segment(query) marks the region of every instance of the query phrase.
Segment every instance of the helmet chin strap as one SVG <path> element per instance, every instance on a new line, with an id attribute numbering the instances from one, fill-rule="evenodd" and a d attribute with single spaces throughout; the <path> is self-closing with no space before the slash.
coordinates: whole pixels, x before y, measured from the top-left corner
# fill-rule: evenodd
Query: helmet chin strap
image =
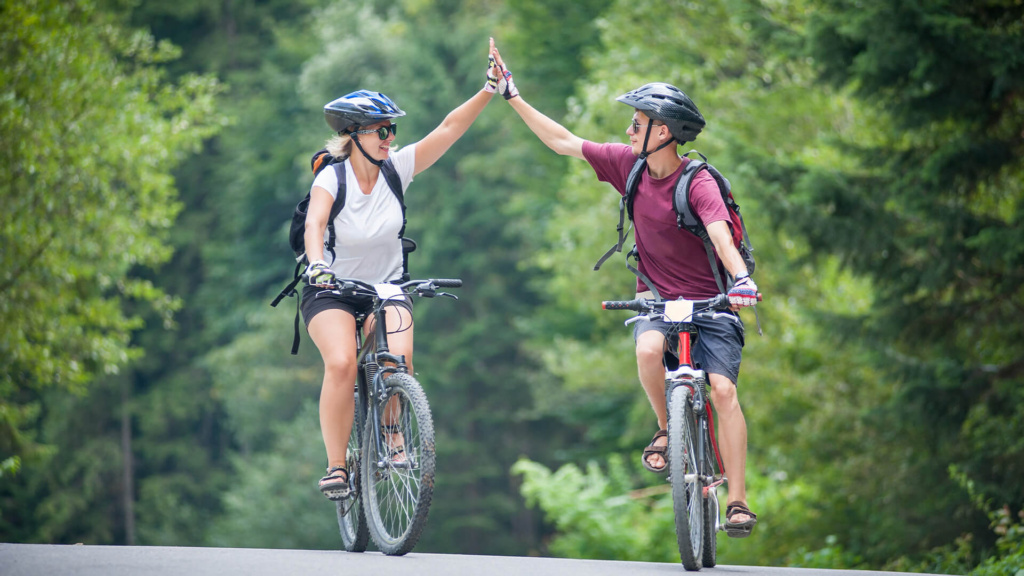
<path id="1" fill-rule="evenodd" d="M 655 153 L 676 141 L 675 140 L 674 136 L 656 148 L 655 150 L 648 152 L 647 148 L 653 125 L 653 122 L 648 122 L 647 129 L 645 135 L 642 151 L 639 155 L 639 159 L 645 159 L 651 154 Z"/>
<path id="2" fill-rule="evenodd" d="M 375 159 L 368 154 L 363 148 L 359 142 L 359 138 L 356 138 L 354 134 L 351 134 L 352 141 L 353 141 L 359 150 L 368 161 L 375 165 L 379 167 L 383 164 L 383 161 Z"/>

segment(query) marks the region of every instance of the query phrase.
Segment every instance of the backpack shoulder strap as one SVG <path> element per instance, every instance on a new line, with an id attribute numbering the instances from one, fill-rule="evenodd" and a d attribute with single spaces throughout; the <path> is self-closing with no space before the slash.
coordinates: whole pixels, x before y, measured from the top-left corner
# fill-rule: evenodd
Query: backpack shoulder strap
<path id="1" fill-rule="evenodd" d="M 711 167 L 704 156 L 698 152 L 697 153 L 703 160 L 690 159 L 677 181 L 673 196 L 673 207 L 677 215 L 677 225 L 698 236 L 702 242 L 719 291 L 725 294 L 726 288 L 715 255 L 714 248 L 706 229 L 701 221 L 692 208 L 689 197 L 690 188 L 696 175 L 702 170 L 707 170 L 711 174 Z M 716 178 L 716 185 L 720 185 Z"/>
<path id="2" fill-rule="evenodd" d="M 612 254 L 620 252 L 632 226 L 633 216 L 633 202 L 643 171 L 646 167 L 647 161 L 645 157 L 638 157 L 633 166 L 627 178 L 625 193 L 619 203 L 619 219 L 617 227 L 618 241 L 598 260 L 593 269 L 597 271 Z M 625 217 L 628 212 L 630 228 L 624 231 Z"/>
<path id="3" fill-rule="evenodd" d="M 401 179 L 390 157 L 381 164 L 381 170 L 389 187 L 395 195 L 399 202 L 401 207 L 403 220 L 402 226 L 399 232 L 398 236 L 402 244 L 403 262 L 403 281 L 409 280 L 409 254 L 416 249 L 416 242 L 404 236 L 407 224 L 406 207 L 404 200 L 404 194 Z"/>
<path id="4" fill-rule="evenodd" d="M 638 157 L 631 169 L 626 181 L 626 193 L 622 197 L 631 222 L 633 218 L 633 205 L 637 189 L 644 170 L 646 169 L 647 163 L 646 157 Z"/>
<path id="5" fill-rule="evenodd" d="M 331 209 L 329 223 L 333 227 L 333 221 L 344 207 L 346 201 L 347 183 L 347 175 L 344 160 L 331 165 L 335 171 L 338 183 L 338 191 Z"/>
<path id="6" fill-rule="evenodd" d="M 327 224 L 328 237 L 327 244 L 327 248 L 334 259 L 335 255 L 334 249 L 336 242 L 335 220 L 345 205 L 346 197 L 346 172 L 344 160 L 330 164 L 335 171 L 338 187 L 337 194 L 331 207 Z"/>
<path id="7" fill-rule="evenodd" d="M 399 200 L 402 201 L 404 209 L 404 194 L 400 177 L 390 157 L 379 166 L 389 187 Z"/>
<path id="8" fill-rule="evenodd" d="M 689 192 L 696 175 L 702 170 L 709 170 L 709 166 L 705 160 L 690 160 L 685 167 L 676 183 L 673 199 L 673 207 L 677 217 L 677 225 L 703 238 L 707 235 L 702 222 L 693 210 L 689 200 Z"/>
<path id="9" fill-rule="evenodd" d="M 404 193 L 400 177 L 390 157 L 384 161 L 380 167 L 386 182 L 400 203 L 403 217 L 403 222 L 402 227 L 399 232 L 399 238 L 403 238 L 407 223 L 406 212 L 406 206 L 404 202 Z"/>

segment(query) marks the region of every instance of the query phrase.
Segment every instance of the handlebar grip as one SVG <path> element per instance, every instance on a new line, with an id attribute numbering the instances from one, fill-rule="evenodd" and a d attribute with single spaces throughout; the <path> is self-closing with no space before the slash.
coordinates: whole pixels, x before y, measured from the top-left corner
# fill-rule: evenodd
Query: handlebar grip
<path id="1" fill-rule="evenodd" d="M 607 310 L 637 310 L 637 300 L 632 300 L 628 301 L 602 301 L 602 309 Z"/>
<path id="2" fill-rule="evenodd" d="M 432 282 L 435 285 L 440 288 L 457 288 L 463 286 L 463 281 L 460 279 L 433 279 Z"/>

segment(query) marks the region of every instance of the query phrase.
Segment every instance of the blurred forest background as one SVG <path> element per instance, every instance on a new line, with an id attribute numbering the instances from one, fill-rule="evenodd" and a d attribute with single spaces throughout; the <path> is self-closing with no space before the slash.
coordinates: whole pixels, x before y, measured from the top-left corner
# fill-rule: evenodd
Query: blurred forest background
<path id="1" fill-rule="evenodd" d="M 0 363 L 0 540 L 10 542 L 313 548 L 340 548 L 333 508 L 313 487 L 325 464 L 315 408 L 323 366 L 305 334 L 300 356 L 290 356 L 292 301 L 275 310 L 267 304 L 293 273 L 285 230 L 292 208 L 310 186 L 308 158 L 330 135 L 320 110 L 327 101 L 361 87 L 386 92 L 407 112 L 399 143 L 414 143 L 483 85 L 488 36 L 494 36 L 526 100 L 588 140 L 624 142 L 631 111 L 613 98 L 648 81 L 668 81 L 691 95 L 709 122 L 695 143 L 732 181 L 757 249 L 763 337 L 756 336 L 751 313 L 739 391 L 750 429 L 748 486 L 761 521 L 753 539 L 720 541 L 720 563 L 1017 575 L 1024 564 L 1024 4 L 1021 0 L 705 0 L 264 0 L 4 0 L 0 12 Z M 633 276 L 615 259 L 594 274 L 592 264 L 614 239 L 618 196 L 581 162 L 556 156 L 534 138 L 499 97 L 460 141 L 410 188 L 408 234 L 421 244 L 410 265 L 414 275 L 465 278 L 460 300 L 418 304 L 417 368 L 432 404 L 438 435 L 438 480 L 430 522 L 416 551 L 677 561 L 669 495 L 662 479 L 643 473 L 637 456 L 657 426 L 638 385 L 625 316 L 599 311 L 599 301 L 631 296 Z"/>

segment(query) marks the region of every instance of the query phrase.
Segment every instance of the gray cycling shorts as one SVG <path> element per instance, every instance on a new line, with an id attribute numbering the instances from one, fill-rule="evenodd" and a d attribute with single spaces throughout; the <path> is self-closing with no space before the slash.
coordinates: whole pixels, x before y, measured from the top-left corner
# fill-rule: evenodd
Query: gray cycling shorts
<path id="1" fill-rule="evenodd" d="M 713 319 L 695 318 L 693 323 L 697 328 L 697 337 L 691 346 L 691 353 L 695 368 L 725 376 L 734 384 L 738 383 L 744 338 L 744 327 L 742 321 L 736 313 L 731 311 L 716 312 Z M 634 324 L 634 338 L 635 342 L 643 332 L 654 330 L 665 336 L 667 344 L 665 355 L 666 365 L 671 369 L 678 367 L 678 335 L 673 333 L 678 326 L 661 320 L 642 320 Z"/>

